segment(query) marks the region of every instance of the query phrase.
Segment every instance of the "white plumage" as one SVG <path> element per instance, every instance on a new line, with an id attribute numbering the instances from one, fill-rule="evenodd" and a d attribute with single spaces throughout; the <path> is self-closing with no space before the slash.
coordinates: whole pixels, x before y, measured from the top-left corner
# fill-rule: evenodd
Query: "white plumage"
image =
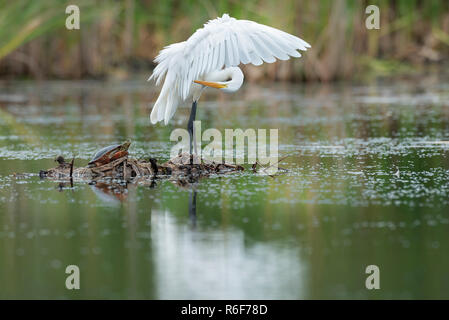
<path id="1" fill-rule="evenodd" d="M 232 18 L 228 14 L 224 14 L 221 18 L 217 18 L 206 23 L 203 28 L 199 29 L 186 41 L 169 45 L 163 49 L 155 59 L 157 65 L 149 79 L 155 79 L 158 85 L 165 79 L 161 92 L 152 110 L 150 118 L 153 124 L 163 120 L 167 124 L 174 114 L 178 106 L 192 96 L 195 87 L 200 88 L 193 80 L 207 80 L 208 74 L 226 68 L 237 66 L 241 63 L 246 64 L 251 63 L 257 66 L 264 62 L 273 63 L 276 59 L 287 60 L 291 57 L 300 57 L 301 55 L 297 50 L 306 51 L 310 46 L 307 42 L 297 37 L 277 29 L 251 21 Z"/>

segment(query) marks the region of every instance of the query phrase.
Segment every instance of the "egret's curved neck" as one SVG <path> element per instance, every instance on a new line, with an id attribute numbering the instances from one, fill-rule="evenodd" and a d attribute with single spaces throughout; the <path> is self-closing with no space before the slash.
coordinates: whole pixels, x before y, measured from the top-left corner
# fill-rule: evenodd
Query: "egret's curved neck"
<path id="1" fill-rule="evenodd" d="M 233 92 L 237 91 L 241 87 L 243 83 L 244 77 L 243 73 L 240 68 L 236 67 L 231 67 L 221 70 L 212 72 L 208 74 L 204 77 L 206 81 L 216 82 L 227 86 L 226 87 L 219 89 L 225 92 Z"/>

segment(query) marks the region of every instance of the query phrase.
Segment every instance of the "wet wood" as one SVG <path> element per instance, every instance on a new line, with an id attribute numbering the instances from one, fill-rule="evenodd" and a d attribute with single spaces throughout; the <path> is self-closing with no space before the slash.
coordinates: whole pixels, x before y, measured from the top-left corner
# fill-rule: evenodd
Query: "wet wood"
<path id="1" fill-rule="evenodd" d="M 182 154 L 161 164 L 153 157 L 148 160 L 139 160 L 125 156 L 106 164 L 95 167 L 74 167 L 75 158 L 70 162 L 66 162 L 62 156 L 57 157 L 58 166 L 47 170 L 40 170 L 40 177 L 44 178 L 61 179 L 88 180 L 92 180 L 105 177 L 116 179 L 129 180 L 140 178 L 175 178 L 179 180 L 182 186 L 186 177 L 193 178 L 199 178 L 208 176 L 212 174 L 226 174 L 245 170 L 242 166 L 238 165 L 223 163 L 219 163 L 199 158 L 198 156 L 186 154 Z"/>

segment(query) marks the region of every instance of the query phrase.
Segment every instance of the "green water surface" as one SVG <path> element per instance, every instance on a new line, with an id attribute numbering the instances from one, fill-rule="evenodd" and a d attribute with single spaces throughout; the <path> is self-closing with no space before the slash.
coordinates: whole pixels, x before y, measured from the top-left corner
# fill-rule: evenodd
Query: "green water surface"
<path id="1" fill-rule="evenodd" d="M 72 185 L 38 178 L 39 170 L 53 167 L 55 156 L 75 157 L 75 165 L 86 165 L 96 149 L 131 138 L 130 154 L 137 158 L 152 157 L 167 161 L 173 143 L 169 141 L 171 130 L 185 126 L 190 106 L 181 106 L 169 126 L 148 124 L 149 105 L 158 96 L 151 84 L 143 80 L 116 82 L 0 82 L 0 298 L 124 299 L 240 299 L 449 298 L 449 159 L 449 81 L 437 77 L 422 77 L 418 80 L 382 80 L 365 84 L 245 84 L 238 94 L 226 95 L 209 91 L 201 99 L 197 116 L 204 128 L 216 128 L 223 132 L 227 128 L 279 128 L 279 155 L 293 153 L 281 163 L 287 171 L 275 177 L 256 175 L 247 170 L 241 173 L 204 179 L 190 187 L 181 187 L 168 180 L 156 181 L 156 185 L 117 182 L 116 189 L 79 182 Z M 380 290 L 366 290 L 365 267 L 376 264 L 380 270 Z M 81 290 L 66 290 L 67 265 L 78 265 L 81 276 Z"/>

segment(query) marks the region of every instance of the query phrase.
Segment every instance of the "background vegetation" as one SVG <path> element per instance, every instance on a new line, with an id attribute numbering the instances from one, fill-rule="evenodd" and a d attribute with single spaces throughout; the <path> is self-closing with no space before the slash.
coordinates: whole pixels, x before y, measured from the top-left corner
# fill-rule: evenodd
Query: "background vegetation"
<path id="1" fill-rule="evenodd" d="M 326 81 L 349 78 L 355 75 L 406 72 L 411 72 L 429 64 L 441 69 L 449 53 L 449 1 L 445 0 L 373 0 L 367 1 L 323 0 L 319 1 L 305 0 L 249 0 L 245 1 L 223 0 L 172 0 L 156 1 L 152 0 L 96 1 L 77 0 L 68 2 L 59 0 L 30 1 L 26 0 L 10 1 L 0 0 L 0 77 L 5 78 L 78 78 L 127 77 L 138 72 L 149 73 L 153 67 L 152 61 L 162 47 L 173 42 L 185 40 L 196 29 L 207 21 L 226 12 L 237 18 L 253 20 L 273 26 L 302 37 L 312 45 L 312 49 L 300 59 L 264 66 L 260 68 L 246 67 L 247 79 L 257 79 L 263 77 L 282 80 L 315 80 Z M 65 26 L 65 7 L 75 2 L 81 9 L 81 30 L 67 30 Z M 365 8 L 370 4 L 378 4 L 381 14 L 381 30 L 367 30 L 365 26 Z"/>

